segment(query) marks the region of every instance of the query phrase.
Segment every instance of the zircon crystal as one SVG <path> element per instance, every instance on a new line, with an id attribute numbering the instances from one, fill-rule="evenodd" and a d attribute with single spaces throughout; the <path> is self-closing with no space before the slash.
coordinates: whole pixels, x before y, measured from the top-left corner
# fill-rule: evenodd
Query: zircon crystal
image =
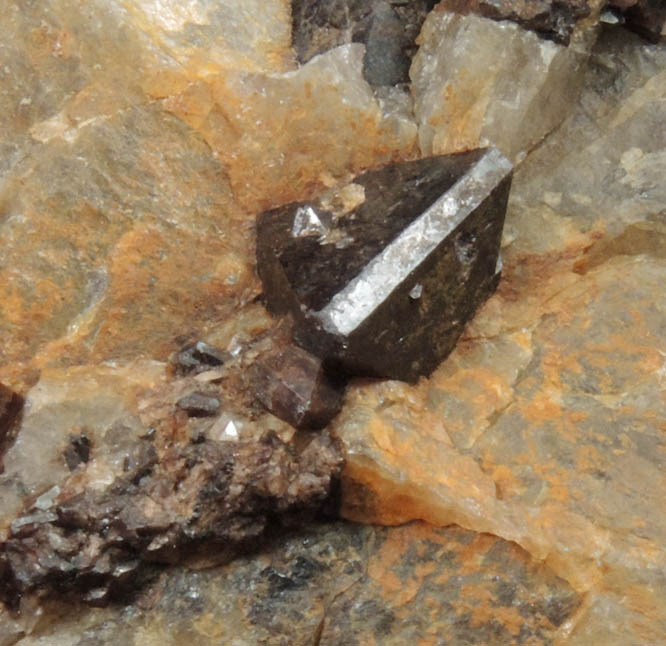
<path id="1" fill-rule="evenodd" d="M 428 374 L 451 352 L 467 321 L 494 290 L 499 279 L 498 264 L 500 243 L 513 166 L 498 150 L 490 148 L 396 164 L 358 176 L 353 182 L 364 187 L 365 201 L 344 216 L 335 218 L 320 202 L 290 204 L 262 214 L 258 221 L 258 271 L 263 280 L 268 306 L 276 314 L 290 313 L 295 321 L 295 340 L 324 361 L 326 367 L 347 374 L 386 377 L 411 381 Z M 305 210 L 332 224 L 326 236 L 293 236 L 294 224 Z M 333 242 L 348 239 L 345 247 Z"/>

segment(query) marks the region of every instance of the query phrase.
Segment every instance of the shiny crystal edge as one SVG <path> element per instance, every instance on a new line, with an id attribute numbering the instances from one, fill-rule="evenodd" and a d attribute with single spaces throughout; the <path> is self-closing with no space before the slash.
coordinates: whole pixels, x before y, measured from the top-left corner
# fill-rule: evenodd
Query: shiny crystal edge
<path id="1" fill-rule="evenodd" d="M 496 148 L 490 148 L 463 177 L 368 264 L 359 275 L 330 300 L 327 306 L 315 314 L 327 331 L 344 336 L 348 335 L 362 323 L 423 261 L 473 210 L 487 198 L 496 187 L 513 169 L 511 162 Z"/>

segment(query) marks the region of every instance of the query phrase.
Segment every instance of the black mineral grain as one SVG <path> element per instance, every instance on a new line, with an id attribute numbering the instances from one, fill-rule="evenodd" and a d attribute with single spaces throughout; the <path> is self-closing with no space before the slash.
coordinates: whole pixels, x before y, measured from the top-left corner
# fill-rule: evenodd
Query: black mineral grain
<path id="1" fill-rule="evenodd" d="M 80 433 L 71 436 L 68 444 L 64 452 L 64 457 L 69 470 L 74 471 L 80 465 L 88 462 L 90 455 L 91 444 L 89 439 L 85 433 Z"/>
<path id="2" fill-rule="evenodd" d="M 172 357 L 171 361 L 176 373 L 180 375 L 194 375 L 222 365 L 228 357 L 225 352 L 203 341 L 197 341 L 197 342 L 186 345 Z"/>
<path id="3" fill-rule="evenodd" d="M 663 39 L 666 34 L 666 2 L 662 0 L 611 0 L 609 6 L 620 15 L 625 26 L 650 41 L 657 42 Z"/>
<path id="4" fill-rule="evenodd" d="M 177 406 L 184 411 L 191 417 L 207 417 L 215 415 L 218 411 L 220 407 L 220 401 L 217 397 L 203 393 L 198 392 L 194 392 L 180 398 L 177 403 Z"/>
<path id="5" fill-rule="evenodd" d="M 2 459 L 5 452 L 14 439 L 17 426 L 16 422 L 23 408 L 23 398 L 6 386 L 0 383 L 0 472 L 2 472 Z"/>

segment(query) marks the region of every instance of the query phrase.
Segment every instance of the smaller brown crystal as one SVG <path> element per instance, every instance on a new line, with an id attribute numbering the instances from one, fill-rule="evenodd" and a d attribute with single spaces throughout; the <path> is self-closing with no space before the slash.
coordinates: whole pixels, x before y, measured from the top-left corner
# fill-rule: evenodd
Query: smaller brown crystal
<path id="1" fill-rule="evenodd" d="M 220 407 L 220 402 L 218 398 L 214 396 L 199 392 L 194 392 L 184 396 L 177 401 L 177 406 L 184 411 L 191 417 L 207 417 L 215 415 L 218 411 Z"/>
<path id="2" fill-rule="evenodd" d="M 323 370 L 321 359 L 294 345 L 290 345 L 285 349 L 267 354 L 259 358 L 252 368 L 252 384 L 256 397 L 270 412 L 297 428 L 315 429 L 323 427 L 337 414 L 342 404 L 343 384 L 332 380 Z"/>
<path id="3" fill-rule="evenodd" d="M 659 42 L 666 34 L 666 3 L 662 0 L 612 0 L 609 5 L 615 9 L 621 11 L 626 27 L 637 33 L 643 37 L 653 42 Z"/>
<path id="4" fill-rule="evenodd" d="M 180 375 L 190 375 L 197 374 L 222 365 L 228 360 L 228 355 L 218 348 L 203 341 L 199 341 L 186 345 L 170 359 L 176 373 Z"/>

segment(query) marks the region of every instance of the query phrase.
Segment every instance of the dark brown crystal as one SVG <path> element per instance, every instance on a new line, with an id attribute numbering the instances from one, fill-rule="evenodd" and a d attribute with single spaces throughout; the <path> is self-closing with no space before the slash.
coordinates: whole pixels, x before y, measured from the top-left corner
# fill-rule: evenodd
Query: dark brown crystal
<path id="1" fill-rule="evenodd" d="M 228 358 L 227 354 L 221 350 L 203 341 L 198 341 L 185 346 L 171 358 L 171 362 L 174 367 L 176 373 L 180 375 L 186 375 L 197 374 L 222 365 Z"/>
<path id="2" fill-rule="evenodd" d="M 338 413 L 342 404 L 343 384 L 332 380 L 324 371 L 321 359 L 294 345 L 290 345 L 285 349 L 271 353 L 259 358 L 252 367 L 252 385 L 257 398 L 270 412 L 297 428 L 314 429 L 323 427 Z"/>
<path id="3" fill-rule="evenodd" d="M 258 268 L 269 307 L 276 314 L 290 313 L 295 321 L 294 339 L 304 348 L 322 358 L 327 369 L 346 374 L 394 378 L 411 381 L 428 374 L 451 352 L 467 321 L 494 290 L 499 279 L 499 249 L 511 178 L 512 165 L 495 149 L 484 149 L 392 165 L 357 177 L 352 184 L 365 195 L 363 202 L 342 215 L 321 202 L 293 203 L 265 213 L 258 219 Z"/>
<path id="4" fill-rule="evenodd" d="M 664 38 L 666 27 L 666 2 L 663 0 L 611 0 L 610 7 L 620 12 L 623 20 L 626 26 L 650 41 L 657 42 Z"/>

